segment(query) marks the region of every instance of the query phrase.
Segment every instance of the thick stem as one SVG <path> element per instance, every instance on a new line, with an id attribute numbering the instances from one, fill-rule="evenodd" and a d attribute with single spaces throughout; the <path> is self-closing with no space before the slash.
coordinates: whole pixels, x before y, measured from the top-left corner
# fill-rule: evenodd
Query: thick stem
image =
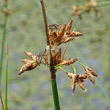
<path id="1" fill-rule="evenodd" d="M 58 93 L 56 80 L 55 69 L 54 65 L 53 58 L 51 51 L 51 47 L 49 37 L 48 30 L 48 26 L 46 14 L 45 8 L 43 0 L 40 0 L 41 3 L 43 16 L 45 28 L 46 37 L 47 45 L 49 48 L 49 58 L 48 56 L 50 63 L 49 67 L 50 71 L 50 75 L 52 87 L 53 97 L 54 102 L 55 110 L 60 110 L 60 106 L 59 101 Z"/>
<path id="2" fill-rule="evenodd" d="M 51 79 L 52 90 L 53 94 L 53 98 L 54 102 L 55 110 L 60 110 L 59 98 L 58 93 L 57 87 L 56 78 L 55 79 Z"/>

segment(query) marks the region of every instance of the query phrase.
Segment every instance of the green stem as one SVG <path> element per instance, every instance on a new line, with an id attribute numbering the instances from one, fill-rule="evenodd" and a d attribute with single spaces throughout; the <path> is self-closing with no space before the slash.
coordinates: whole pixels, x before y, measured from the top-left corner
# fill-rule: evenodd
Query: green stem
<path id="1" fill-rule="evenodd" d="M 78 63 L 84 67 L 85 69 L 86 66 L 82 63 L 78 61 L 75 62 Z"/>
<path id="2" fill-rule="evenodd" d="M 58 69 L 58 68 L 62 70 L 66 73 L 68 72 L 64 69 L 65 68 L 59 67 L 55 68 Z"/>
<path id="3" fill-rule="evenodd" d="M 46 12 L 44 2 L 43 0 L 40 0 L 42 8 L 42 12 L 43 16 L 45 29 L 46 37 L 47 46 L 49 46 L 49 56 L 50 66 L 49 64 L 50 74 L 51 81 L 53 96 L 55 110 L 60 110 L 60 106 L 59 101 L 58 93 L 56 80 L 55 67 L 54 66 L 53 57 L 51 51 L 51 47 L 49 37 L 48 31 L 49 33 L 48 28 L 48 26 Z"/>
<path id="4" fill-rule="evenodd" d="M 52 90 L 53 94 L 53 98 L 54 102 L 55 110 L 60 110 L 59 98 L 58 93 L 57 87 L 56 78 L 55 79 L 51 79 Z"/>
<path id="5" fill-rule="evenodd" d="M 0 97 L 2 106 L 2 110 L 4 110 L 4 106 L 2 98 L 1 88 L 2 76 L 2 68 L 3 64 L 4 52 L 5 42 L 6 38 L 6 34 L 7 22 L 7 17 L 5 13 L 4 14 L 4 23 L 3 27 L 2 40 L 1 46 L 1 50 L 0 54 L 1 52 L 0 57 Z M 8 5 L 8 1 L 4 1 L 4 8 L 7 9 Z"/>
<path id="6" fill-rule="evenodd" d="M 4 13 L 4 22 L 3 29 L 2 40 L 1 49 L 0 62 L 0 87 L 1 89 L 1 85 L 2 71 L 3 62 L 4 54 L 4 50 L 6 37 L 6 33 L 7 23 L 7 17 Z M 8 2 L 5 2 L 4 7 L 5 8 L 9 7 L 8 6 Z"/>
<path id="7" fill-rule="evenodd" d="M 5 110 L 7 110 L 7 98 L 8 86 L 8 53 L 7 51 L 7 55 L 6 66 L 6 73 L 5 86 Z"/>
<path id="8" fill-rule="evenodd" d="M 62 66 L 62 64 L 59 64 L 54 67 L 57 68 L 58 68 Z"/>
<path id="9" fill-rule="evenodd" d="M 71 65 L 72 68 L 75 74 L 77 73 L 75 66 Z"/>

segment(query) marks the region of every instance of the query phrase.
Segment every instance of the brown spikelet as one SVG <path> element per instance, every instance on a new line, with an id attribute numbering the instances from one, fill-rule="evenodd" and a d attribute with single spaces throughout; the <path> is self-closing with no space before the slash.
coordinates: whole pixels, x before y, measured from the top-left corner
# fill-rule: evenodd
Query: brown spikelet
<path id="1" fill-rule="evenodd" d="M 43 57 L 45 64 L 49 65 L 47 53 L 46 55 L 45 53 Z"/>
<path id="2" fill-rule="evenodd" d="M 25 59 L 21 59 L 21 62 L 26 63 L 32 63 L 33 61 L 34 60 Z"/>
<path id="3" fill-rule="evenodd" d="M 85 5 L 89 8 L 90 8 L 97 5 L 97 2 L 94 0 L 89 0 L 89 2 Z"/>
<path id="4" fill-rule="evenodd" d="M 66 43 L 75 39 L 74 37 L 63 37 L 60 42 L 60 44 L 65 43 Z"/>
<path id="5" fill-rule="evenodd" d="M 55 41 L 55 35 L 53 31 L 54 30 L 49 30 L 49 38 L 51 45 L 54 45 Z"/>
<path id="6" fill-rule="evenodd" d="M 70 35 L 71 36 L 76 37 L 84 35 L 83 34 L 79 32 L 72 31 Z"/>
<path id="7" fill-rule="evenodd" d="M 25 51 L 25 54 L 33 60 L 37 60 L 37 57 L 30 52 Z"/>
<path id="8" fill-rule="evenodd" d="M 62 25 L 61 25 L 57 31 L 57 37 L 60 41 L 61 38 L 64 34 L 66 26 L 66 24 Z"/>
<path id="9" fill-rule="evenodd" d="M 79 74 L 78 77 L 80 79 L 86 79 L 87 77 L 87 75 L 85 74 Z"/>
<path id="10" fill-rule="evenodd" d="M 66 27 L 66 33 L 67 35 L 71 33 L 70 32 L 72 25 L 73 20 L 70 20 Z"/>
<path id="11" fill-rule="evenodd" d="M 97 74 L 92 68 L 86 67 L 87 70 L 88 68 L 88 72 L 89 70 L 91 74 L 97 77 L 99 76 Z"/>
<path id="12" fill-rule="evenodd" d="M 81 88 L 84 90 L 86 89 L 82 81 L 80 81 L 82 80 L 78 78 L 77 81 L 77 83 L 80 87 Z"/>
<path id="13" fill-rule="evenodd" d="M 68 77 L 72 79 L 73 73 L 67 72 L 65 73 L 69 76 Z"/>
<path id="14" fill-rule="evenodd" d="M 74 93 L 76 85 L 76 79 L 77 75 L 75 74 L 72 75 L 71 87 L 72 95 Z"/>
<path id="15" fill-rule="evenodd" d="M 73 6 L 72 9 L 73 7 L 73 15 L 79 16 L 80 19 L 82 19 L 81 10 L 81 8 L 77 6 Z"/>
<path id="16" fill-rule="evenodd" d="M 63 65 L 69 65 L 74 63 L 74 62 L 78 60 L 78 58 L 76 58 L 69 60 L 65 60 L 60 63 Z"/>
<path id="17" fill-rule="evenodd" d="M 95 84 L 95 81 L 92 74 L 91 75 L 90 71 L 87 71 L 89 70 L 85 68 L 85 72 L 88 76 L 88 77 L 93 84 Z"/>
<path id="18" fill-rule="evenodd" d="M 61 48 L 59 48 L 58 53 L 57 51 L 53 57 L 54 63 L 55 66 L 61 62 Z"/>
<path id="19" fill-rule="evenodd" d="M 26 64 L 22 66 L 19 72 L 19 74 L 20 76 L 23 72 L 28 71 L 34 69 L 37 65 L 37 63 L 26 63 Z"/>

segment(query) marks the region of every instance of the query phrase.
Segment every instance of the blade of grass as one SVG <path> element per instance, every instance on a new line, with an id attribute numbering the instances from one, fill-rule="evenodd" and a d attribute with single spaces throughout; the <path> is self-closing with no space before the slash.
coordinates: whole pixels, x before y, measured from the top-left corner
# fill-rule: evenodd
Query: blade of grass
<path id="1" fill-rule="evenodd" d="M 5 42 L 6 38 L 6 34 L 7 22 L 8 17 L 4 12 L 4 22 L 3 29 L 2 38 L 1 49 L 0 62 L 0 87 L 1 89 L 1 85 L 2 73 L 2 68 L 3 64 L 4 52 Z M 8 0 L 5 0 L 4 3 L 4 8 L 7 9 L 8 7 Z"/>
<path id="2" fill-rule="evenodd" d="M 79 58 L 81 61 L 81 62 L 86 64 L 86 62 L 84 61 L 86 61 L 84 57 L 82 55 L 78 50 L 74 44 L 71 44 L 71 41 L 70 44 L 69 43 L 71 50 L 72 48 L 72 52 L 75 52 L 72 54 L 76 54 Z M 110 103 L 110 97 L 107 92 L 104 88 L 104 86 L 101 86 L 104 84 L 101 84 L 100 79 L 96 79 L 96 81 L 99 86 L 98 86 L 103 94 L 106 98 L 107 102 Z M 47 17 L 51 22 L 56 23 L 57 23 L 54 18 L 50 15 L 48 11 L 47 12 Z M 39 7 L 40 8 L 41 8 L 40 4 L 38 0 L 33 0 Z M 104 71 L 102 69 L 101 67 L 101 71 Z"/>
<path id="3" fill-rule="evenodd" d="M 7 99 L 8 87 L 8 45 L 7 47 L 7 51 L 6 64 L 6 72 L 5 85 L 5 110 L 9 110 L 7 108 L 7 101 L 8 103 Z"/>
<path id="4" fill-rule="evenodd" d="M 0 97 L 2 108 L 2 110 L 4 110 L 4 106 L 2 98 L 1 88 L 2 76 L 2 68 L 3 64 L 4 52 L 5 42 L 6 38 L 6 34 L 7 22 L 8 17 L 4 12 L 4 23 L 3 28 L 2 39 L 1 48 L 0 61 Z M 8 7 L 8 0 L 4 0 L 4 9 L 7 9 Z"/>

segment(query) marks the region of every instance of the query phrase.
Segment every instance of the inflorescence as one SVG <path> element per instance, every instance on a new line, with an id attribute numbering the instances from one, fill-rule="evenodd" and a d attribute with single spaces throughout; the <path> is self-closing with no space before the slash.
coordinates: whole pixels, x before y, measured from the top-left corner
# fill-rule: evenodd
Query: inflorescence
<path id="1" fill-rule="evenodd" d="M 50 50 L 52 54 L 54 66 L 55 68 L 55 74 L 59 68 L 60 69 L 64 71 L 71 80 L 71 89 L 72 93 L 74 93 L 76 84 L 78 84 L 81 89 L 86 90 L 85 86 L 84 85 L 84 80 L 88 78 L 89 78 L 92 83 L 95 84 L 95 81 L 93 76 L 98 76 L 94 70 L 86 66 L 80 62 L 79 63 L 78 58 L 74 58 L 66 60 L 64 60 L 62 53 L 62 51 L 61 46 L 59 49 L 59 45 L 64 44 L 62 43 L 67 43 L 71 41 L 80 36 L 82 36 L 82 33 L 74 31 L 75 30 L 71 31 L 71 29 L 73 20 L 70 20 L 68 24 L 67 25 L 65 24 L 58 26 L 60 25 L 55 24 L 51 24 L 47 27 L 49 27 L 49 38 L 50 42 L 51 50 Z M 46 46 L 45 51 L 43 53 L 36 56 L 30 52 L 25 52 L 26 55 L 32 59 L 24 59 L 20 60 L 24 63 L 25 63 L 21 68 L 19 72 L 19 75 L 26 71 L 29 71 L 37 67 L 38 65 L 43 64 L 44 64 L 49 68 L 50 63 L 49 60 L 49 55 L 48 46 Z M 86 74 L 77 74 L 75 67 L 73 65 L 75 62 L 80 64 L 84 67 L 85 73 Z M 71 66 L 73 68 L 74 72 L 75 73 L 71 73 L 67 71 L 62 67 L 64 65 Z M 56 47 L 57 49 L 59 51 L 56 51 Z"/>

